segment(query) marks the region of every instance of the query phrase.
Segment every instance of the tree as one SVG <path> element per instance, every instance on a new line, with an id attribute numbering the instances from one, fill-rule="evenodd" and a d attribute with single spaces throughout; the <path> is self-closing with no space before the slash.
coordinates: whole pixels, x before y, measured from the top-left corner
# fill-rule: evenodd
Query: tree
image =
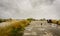
<path id="1" fill-rule="evenodd" d="M 49 23 L 52 23 L 52 20 L 50 19 L 46 21 Z"/>
<path id="2" fill-rule="evenodd" d="M 31 21 L 35 21 L 35 19 L 31 18 L 27 18 L 27 20 L 31 22 Z"/>

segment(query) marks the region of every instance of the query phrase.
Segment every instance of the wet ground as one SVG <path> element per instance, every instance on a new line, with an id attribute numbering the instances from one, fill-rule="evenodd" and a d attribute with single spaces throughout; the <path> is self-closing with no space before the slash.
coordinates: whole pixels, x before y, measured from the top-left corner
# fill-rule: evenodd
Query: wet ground
<path id="1" fill-rule="evenodd" d="M 32 21 L 29 26 L 25 28 L 24 35 L 22 36 L 60 36 L 60 27 L 59 29 L 60 26 L 56 25 L 57 24 L 48 23 L 44 21 L 45 22 L 39 21 Z M 42 24 L 41 25 L 41 23 L 42 23 Z"/>

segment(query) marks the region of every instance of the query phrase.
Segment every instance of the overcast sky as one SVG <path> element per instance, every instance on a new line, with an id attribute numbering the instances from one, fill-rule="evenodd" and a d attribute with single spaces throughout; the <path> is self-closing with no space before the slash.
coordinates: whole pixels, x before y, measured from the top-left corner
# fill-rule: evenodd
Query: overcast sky
<path id="1" fill-rule="evenodd" d="M 37 19 L 41 18 L 52 19 L 60 19 L 60 0 L 0 0 L 0 18 L 18 18 L 19 19 L 32 17 L 30 18 L 39 18 Z"/>

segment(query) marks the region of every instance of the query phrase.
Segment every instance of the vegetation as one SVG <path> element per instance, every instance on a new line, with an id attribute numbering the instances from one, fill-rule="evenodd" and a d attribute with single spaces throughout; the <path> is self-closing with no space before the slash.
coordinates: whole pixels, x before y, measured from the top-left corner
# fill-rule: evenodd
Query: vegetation
<path id="1" fill-rule="evenodd" d="M 50 19 L 46 21 L 49 23 L 52 23 L 52 20 Z"/>
<path id="2" fill-rule="evenodd" d="M 7 19 L 4 19 L 0 18 L 0 23 L 8 21 L 9 21 L 13 20 L 11 18 Z"/>
<path id="3" fill-rule="evenodd" d="M 1 27 L 0 25 L 0 36 L 22 36 L 24 32 L 24 28 L 29 25 L 30 22 L 27 20 L 20 20 L 22 21 L 18 20 L 20 21 L 12 20 L 14 21 L 9 21 L 10 23 L 8 24 L 11 24 L 5 27 Z M 8 22 L 7 21 L 7 23 L 8 23 Z"/>
<path id="4" fill-rule="evenodd" d="M 35 19 L 31 18 L 27 18 L 27 20 L 31 22 L 31 21 L 35 21 Z"/>
<path id="5" fill-rule="evenodd" d="M 33 18 L 28 18 L 23 20 L 14 20 L 10 18 L 10 19 L 2 19 L 0 18 L 0 24 L 1 22 L 6 22 L 6 23 L 11 24 L 5 27 L 2 27 L 0 26 L 0 36 L 23 36 L 24 31 L 26 26 L 27 27 L 31 21 L 35 21 L 36 19 L 33 19 Z M 54 24 L 57 24 L 60 25 L 60 20 L 52 20 L 52 19 L 47 20 L 48 23 L 54 23 Z M 45 17 L 44 19 L 40 19 L 39 21 L 46 21 Z M 9 21 L 7 22 L 7 21 Z M 8 22 L 9 22 L 9 23 Z M 5 24 L 5 23 L 4 23 Z"/>
<path id="6" fill-rule="evenodd" d="M 58 25 L 60 25 L 60 20 L 58 20 Z"/>
<path id="7" fill-rule="evenodd" d="M 0 23 L 3 22 L 5 22 L 5 20 L 0 18 Z"/>
<path id="8" fill-rule="evenodd" d="M 58 24 L 57 21 L 58 20 L 52 20 L 52 23 L 57 24 Z"/>
<path id="9" fill-rule="evenodd" d="M 42 19 L 39 20 L 41 21 L 46 21 L 46 19 L 44 18 Z"/>
<path id="10" fill-rule="evenodd" d="M 51 23 L 55 24 L 60 25 L 60 20 L 54 20 L 50 19 L 46 21 L 49 23 Z"/>

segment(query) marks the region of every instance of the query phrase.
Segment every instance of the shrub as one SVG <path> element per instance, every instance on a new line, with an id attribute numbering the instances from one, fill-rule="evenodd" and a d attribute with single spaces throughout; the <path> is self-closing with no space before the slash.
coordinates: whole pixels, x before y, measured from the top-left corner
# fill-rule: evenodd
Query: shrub
<path id="1" fill-rule="evenodd" d="M 7 19 L 4 19 L 0 18 L 0 23 L 8 21 L 12 21 L 12 19 L 11 18 Z"/>
<path id="2" fill-rule="evenodd" d="M 28 27 L 29 21 L 25 20 L 21 20 L 23 21 L 12 21 L 8 24 L 11 24 L 5 27 L 0 27 L 0 36 L 22 36 L 24 32 L 24 29 L 27 25 Z"/>
<path id="3" fill-rule="evenodd" d="M 58 20 L 58 24 L 60 25 L 60 20 Z"/>
<path id="4" fill-rule="evenodd" d="M 27 18 L 27 20 L 31 22 L 31 21 L 35 21 L 35 19 L 31 18 Z"/>
<path id="5" fill-rule="evenodd" d="M 50 19 L 46 21 L 49 23 L 52 23 L 52 20 Z"/>
<path id="6" fill-rule="evenodd" d="M 3 22 L 5 22 L 5 20 L 1 18 L 0 19 L 0 23 Z"/>

